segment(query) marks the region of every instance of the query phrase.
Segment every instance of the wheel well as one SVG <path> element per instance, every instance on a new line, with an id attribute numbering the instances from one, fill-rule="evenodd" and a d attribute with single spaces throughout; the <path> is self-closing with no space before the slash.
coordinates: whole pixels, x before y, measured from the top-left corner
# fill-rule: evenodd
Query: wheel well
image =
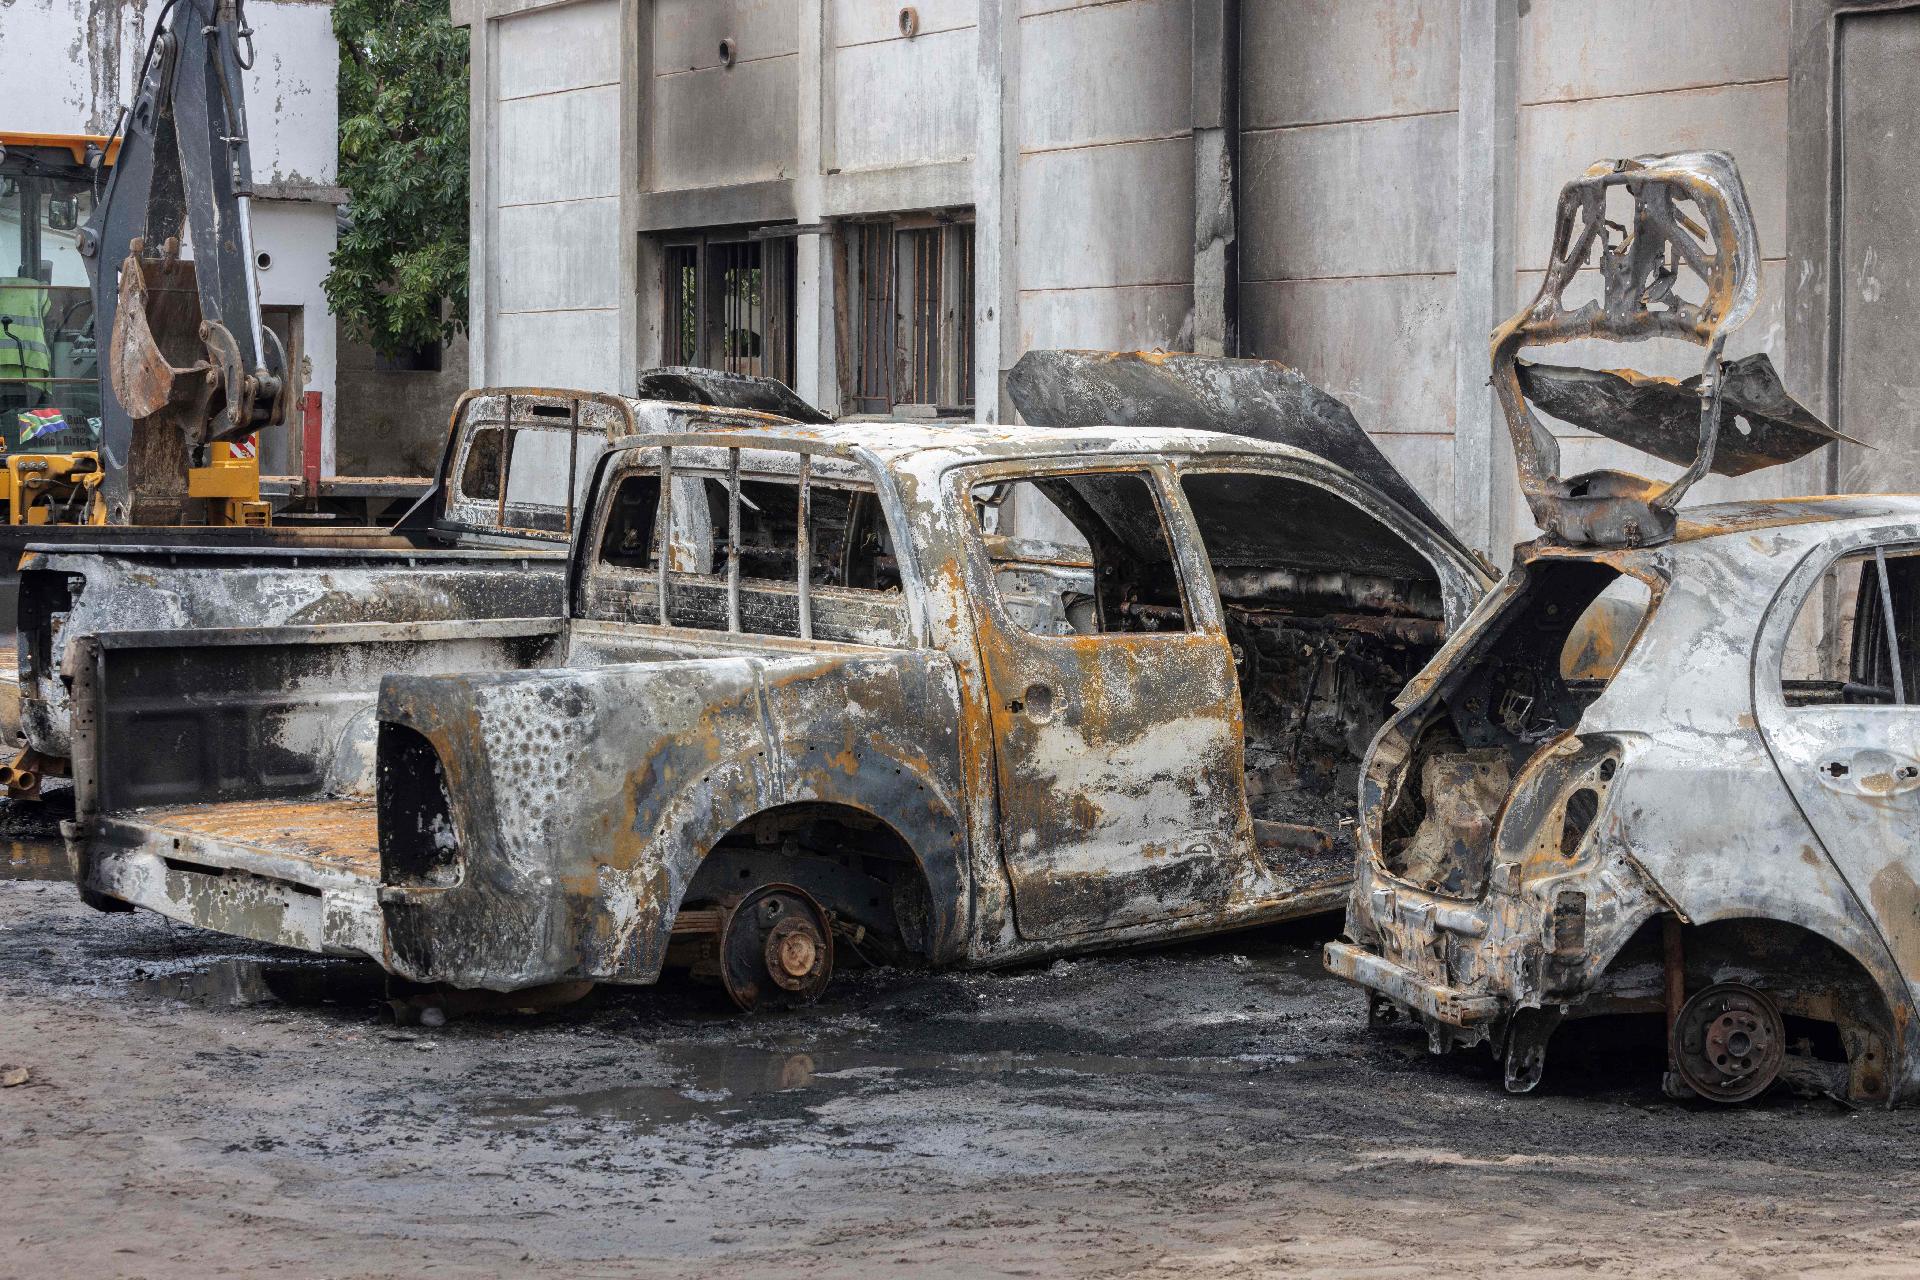
<path id="1" fill-rule="evenodd" d="M 855 949 L 877 950 L 891 961 L 928 956 L 934 935 L 934 909 L 928 879 L 911 846 L 890 824 L 866 811 L 843 804 L 799 803 L 767 809 L 736 825 L 708 851 L 688 885 L 682 907 L 719 905 L 761 884 L 785 882 L 799 886 L 858 933 Z"/>
<path id="2" fill-rule="evenodd" d="M 1737 982 L 1767 991 L 1787 1017 L 1831 1025 L 1837 1034 L 1837 1047 L 1850 1065 L 1849 1095 L 1858 1100 L 1885 1100 L 1894 1078 L 1892 1056 L 1897 1044 L 1896 1023 L 1883 988 L 1859 960 L 1833 941 L 1803 926 L 1771 918 L 1741 917 L 1681 927 L 1687 991 L 1692 994 L 1718 982 Z M 1595 992 L 1603 1006 L 1626 1007 L 1643 1003 L 1650 992 L 1657 1001 L 1663 970 L 1662 933 L 1666 916 L 1654 916 L 1644 923 L 1609 964 Z"/>

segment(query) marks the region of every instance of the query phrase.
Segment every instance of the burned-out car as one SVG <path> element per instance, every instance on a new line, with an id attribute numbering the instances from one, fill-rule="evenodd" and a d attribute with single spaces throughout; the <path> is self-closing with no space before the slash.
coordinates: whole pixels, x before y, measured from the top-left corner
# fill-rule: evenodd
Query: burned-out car
<path id="1" fill-rule="evenodd" d="M 1863 495 L 1678 507 L 1680 495 L 1709 468 L 1731 475 L 1810 452 L 1837 437 L 1781 391 L 1764 356 L 1722 361 L 1722 340 L 1751 304 L 1758 258 L 1736 171 L 1724 154 L 1706 153 L 1598 165 L 1563 193 L 1553 267 L 1539 298 L 1494 336 L 1495 374 L 1541 539 L 1520 548 L 1514 570 L 1410 686 L 1368 753 L 1362 781 L 1361 863 L 1349 903 L 1345 940 L 1326 947 L 1327 967 L 1368 989 L 1373 1016 L 1422 1023 L 1436 1052 L 1485 1042 L 1502 1058 L 1508 1088 L 1523 1092 L 1539 1082 L 1550 1035 L 1565 1018 L 1614 1013 L 1665 1013 L 1670 1092 L 1732 1102 L 1757 1096 L 1785 1073 L 1856 1100 L 1902 1101 L 1920 1087 L 1920 1033 L 1912 993 L 1920 962 L 1920 498 Z M 1578 337 L 1633 338 L 1681 337 L 1708 347 L 1706 369 L 1686 382 L 1520 363 L 1521 346 Z M 1552 437 L 1534 409 L 1688 465 L 1669 485 L 1614 472 L 1559 479 Z M 1605 283 L 1597 301 L 1571 307 L 1562 292 L 1583 265 L 1598 265 Z M 1609 220 L 1606 200 L 1625 195 L 1632 209 Z"/>
<path id="2" fill-rule="evenodd" d="M 415 981 L 506 991 L 580 980 L 650 983 L 670 964 L 716 979 L 743 1008 L 811 999 L 842 954 L 973 966 L 1217 931 L 1335 907 L 1346 894 L 1359 757 L 1398 690 L 1484 591 L 1488 577 L 1335 406 L 1278 368 L 1167 357 L 1053 355 L 1022 374 L 1032 412 L 1063 426 L 784 424 L 643 433 L 615 443 L 600 462 L 574 547 L 564 614 L 422 627 L 369 623 L 99 634 L 70 645 L 77 811 L 68 846 L 89 899 L 318 952 L 367 956 Z M 1331 445 L 1318 451 L 1216 431 L 1072 425 L 1084 413 L 1205 420 L 1222 377 L 1291 386 L 1272 433 Z"/>

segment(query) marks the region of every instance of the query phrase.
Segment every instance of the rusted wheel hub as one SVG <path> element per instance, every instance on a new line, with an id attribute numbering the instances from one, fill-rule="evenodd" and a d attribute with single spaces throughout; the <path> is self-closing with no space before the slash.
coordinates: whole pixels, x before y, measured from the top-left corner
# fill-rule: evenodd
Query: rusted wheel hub
<path id="1" fill-rule="evenodd" d="M 1719 983 L 1695 994 L 1682 1008 L 1674 1026 L 1672 1050 L 1677 1071 L 1686 1084 L 1702 1097 L 1725 1103 L 1737 1103 L 1756 1097 L 1773 1083 L 1784 1060 L 1786 1037 L 1783 1019 L 1775 1003 L 1763 992 L 1740 983 Z"/>
<path id="2" fill-rule="evenodd" d="M 831 978 L 833 963 L 831 921 L 824 909 L 801 888 L 785 884 L 762 885 L 740 899 L 728 915 L 720 940 L 721 979 L 730 997 L 744 1011 L 773 1007 L 789 1007 L 813 1002 L 823 992 Z"/>

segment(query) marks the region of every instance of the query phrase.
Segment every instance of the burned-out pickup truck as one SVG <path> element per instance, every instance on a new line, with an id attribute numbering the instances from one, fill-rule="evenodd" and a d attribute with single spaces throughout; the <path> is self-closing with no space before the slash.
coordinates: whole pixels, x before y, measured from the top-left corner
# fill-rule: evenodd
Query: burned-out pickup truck
<path id="1" fill-rule="evenodd" d="M 656 375 L 657 392 L 675 399 L 642 399 L 528 388 L 493 388 L 466 393 L 455 407 L 434 484 L 392 530 L 231 529 L 102 527 L 69 531 L 89 537 L 28 546 L 20 567 L 17 685 L 8 680 L 0 693 L 17 695 L 22 751 L 0 774 L 14 799 L 36 798 L 43 777 L 64 775 L 71 752 L 70 706 L 62 669 L 67 649 L 76 636 L 211 630 L 223 632 L 367 622 L 432 631 L 488 618 L 550 616 L 564 610 L 566 553 L 581 492 L 606 442 L 643 430 L 785 421 L 783 417 L 696 402 L 714 398 L 715 385 L 689 386 Z M 197 743 L 175 749 L 209 751 L 218 744 Z"/>
<path id="2" fill-rule="evenodd" d="M 376 621 L 92 634 L 69 644 L 77 804 L 68 847 L 88 898 L 313 952 L 370 957 L 404 979 L 506 991 L 583 980 L 649 984 L 670 964 L 717 980 L 743 1008 L 811 999 L 831 976 L 835 954 L 969 966 L 1216 931 L 1332 908 L 1346 894 L 1358 759 L 1395 694 L 1489 581 L 1353 424 L 1311 397 L 1280 434 L 1335 443 L 1350 466 L 1284 443 L 1189 429 L 872 424 L 647 430 L 615 443 L 599 463 L 574 545 L 564 612 L 424 625 Z M 1070 424 L 1087 415 L 1205 420 L 1223 378 L 1298 379 L 1277 366 L 1053 353 L 1026 375 L 1028 414 Z"/>

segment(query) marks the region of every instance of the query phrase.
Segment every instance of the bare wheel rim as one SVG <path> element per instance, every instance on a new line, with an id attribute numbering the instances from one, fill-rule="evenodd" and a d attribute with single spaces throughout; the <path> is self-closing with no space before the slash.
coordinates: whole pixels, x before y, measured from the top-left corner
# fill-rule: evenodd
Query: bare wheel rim
<path id="1" fill-rule="evenodd" d="M 1775 1081 L 1784 1060 L 1786 1037 L 1783 1019 L 1775 1002 L 1764 992 L 1744 984 L 1727 982 L 1713 985 L 1692 996 L 1682 1008 L 1674 1026 L 1672 1048 L 1676 1068 L 1686 1084 L 1702 1097 L 1725 1103 L 1743 1102 L 1759 1095 Z"/>

